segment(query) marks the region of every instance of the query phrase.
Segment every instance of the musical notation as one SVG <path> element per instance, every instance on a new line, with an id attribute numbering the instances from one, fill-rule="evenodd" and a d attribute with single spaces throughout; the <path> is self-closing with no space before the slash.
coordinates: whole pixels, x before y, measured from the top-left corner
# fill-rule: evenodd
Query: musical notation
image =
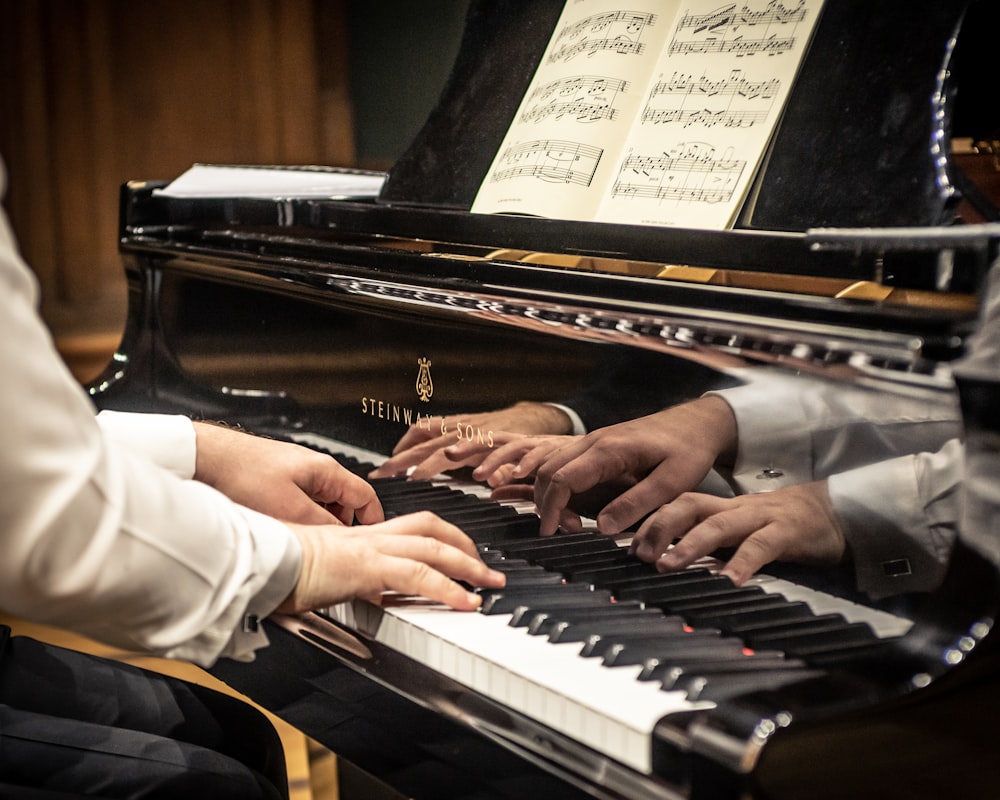
<path id="1" fill-rule="evenodd" d="M 747 79 L 742 70 L 733 70 L 725 79 L 713 80 L 704 75 L 696 78 L 690 74 L 675 72 L 670 80 L 655 82 L 640 118 L 644 124 L 678 124 L 685 128 L 694 125 L 702 127 L 748 128 L 767 121 L 781 87 L 781 81 L 776 78 L 755 81 Z M 666 107 L 657 107 L 657 99 L 675 103 Z"/>
<path id="2" fill-rule="evenodd" d="M 625 199 L 641 198 L 682 202 L 711 204 L 729 202 L 747 165 L 746 161 L 729 156 L 717 157 L 714 146 L 703 142 L 685 142 L 660 155 L 631 155 L 624 159 L 611 192 L 613 197 Z"/>
<path id="3" fill-rule="evenodd" d="M 548 58 L 548 63 L 567 62 L 581 54 L 589 56 L 604 52 L 622 55 L 639 55 L 643 53 L 646 45 L 642 40 L 647 29 L 656 23 L 657 15 L 650 13 L 619 10 L 592 15 L 562 29 Z"/>
<path id="4" fill-rule="evenodd" d="M 805 0 L 801 0 L 791 9 L 777 0 L 772 0 L 759 10 L 754 10 L 745 4 L 738 9 L 735 3 L 726 5 L 706 14 L 685 13 L 677 22 L 675 37 L 671 40 L 668 51 L 672 55 L 697 54 L 726 54 L 741 58 L 757 54 L 776 55 L 794 50 L 797 44 L 796 26 L 805 20 L 807 12 Z"/>
<path id="5" fill-rule="evenodd" d="M 548 182 L 573 184 L 585 187 L 590 186 L 603 152 L 602 148 L 578 142 L 554 140 L 540 140 L 519 143 L 505 149 L 500 155 L 498 168 L 493 171 L 491 181 L 498 182 L 521 177 L 532 177 Z"/>
<path id="6" fill-rule="evenodd" d="M 528 98 L 529 105 L 519 117 L 523 122 L 540 122 L 547 119 L 561 120 L 567 118 L 586 123 L 616 119 L 618 112 L 615 102 L 619 94 L 628 90 L 629 81 L 601 76 L 574 76 L 553 81 L 536 89 Z"/>
<path id="7" fill-rule="evenodd" d="M 573 0 L 565 4 L 540 61 L 472 206 L 475 213 L 520 213 L 580 220 L 719 229 L 733 224 L 765 154 L 825 0 L 627 0 Z"/>

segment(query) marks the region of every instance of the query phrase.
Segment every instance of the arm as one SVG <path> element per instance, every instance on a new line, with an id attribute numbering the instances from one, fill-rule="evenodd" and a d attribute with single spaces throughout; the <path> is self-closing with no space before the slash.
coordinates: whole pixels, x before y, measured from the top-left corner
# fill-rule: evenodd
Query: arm
<path id="1" fill-rule="evenodd" d="M 905 456 L 832 476 L 828 480 L 805 483 L 768 492 L 726 499 L 689 493 L 662 507 L 641 526 L 632 544 L 636 554 L 665 571 L 680 569 L 725 546 L 736 550 L 722 571 L 740 584 L 773 560 L 834 565 L 848 558 L 854 563 L 858 589 L 877 599 L 892 594 L 932 589 L 941 580 L 956 531 L 958 514 L 956 495 L 962 469 L 962 447 L 954 440 L 937 452 Z"/>
<path id="2" fill-rule="evenodd" d="M 262 633 L 243 630 L 245 617 L 266 615 L 278 607 L 292 610 L 357 593 L 373 594 L 384 588 L 418 592 L 467 610 L 477 603 L 441 572 L 473 584 L 498 585 L 504 580 L 476 559 L 472 543 L 441 521 L 421 514 L 368 529 L 288 525 L 235 503 L 205 483 L 183 479 L 101 433 L 89 400 L 63 365 L 34 308 L 37 289 L 30 272 L 17 255 L 5 216 L 0 212 L 0 369 L 9 379 L 0 384 L 0 413 L 6 421 L 4 450 L 0 455 L 0 533 L 5 551 L 0 563 L 0 609 L 23 618 L 68 628 L 118 646 L 209 664 L 222 655 L 245 659 L 267 642 Z"/>

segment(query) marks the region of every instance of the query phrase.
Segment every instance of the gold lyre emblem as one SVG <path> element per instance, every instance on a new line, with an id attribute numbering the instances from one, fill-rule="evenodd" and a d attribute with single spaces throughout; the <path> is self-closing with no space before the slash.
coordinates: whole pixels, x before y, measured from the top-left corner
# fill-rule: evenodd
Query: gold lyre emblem
<path id="1" fill-rule="evenodd" d="M 418 359 L 419 370 L 416 382 L 416 391 L 419 397 L 422 402 L 429 402 L 433 394 L 433 384 L 430 372 L 431 361 L 425 357 Z"/>

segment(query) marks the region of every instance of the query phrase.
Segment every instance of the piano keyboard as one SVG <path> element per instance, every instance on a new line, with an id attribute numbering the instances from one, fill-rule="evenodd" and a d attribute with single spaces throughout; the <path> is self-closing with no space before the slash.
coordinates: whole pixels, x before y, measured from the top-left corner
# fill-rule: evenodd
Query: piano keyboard
<path id="1" fill-rule="evenodd" d="M 478 544 L 485 561 L 508 574 L 507 587 L 484 591 L 481 613 L 460 613 L 418 598 L 387 597 L 382 608 L 360 601 L 329 608 L 324 615 L 467 687 L 646 775 L 652 772 L 651 732 L 661 718 L 705 707 L 734 694 L 773 688 L 815 676 L 842 658 L 874 650 L 909 630 L 910 621 L 762 573 L 742 588 L 717 575 L 711 559 L 679 573 L 662 575 L 627 552 L 626 543 L 593 532 L 538 538 L 536 517 L 521 504 L 498 504 L 488 500 L 488 489 L 446 479 L 431 481 L 382 480 L 374 483 L 388 515 L 429 508 L 463 528 Z M 295 440 L 333 454 L 346 466 L 364 476 L 383 457 L 312 434 L 297 434 Z"/>

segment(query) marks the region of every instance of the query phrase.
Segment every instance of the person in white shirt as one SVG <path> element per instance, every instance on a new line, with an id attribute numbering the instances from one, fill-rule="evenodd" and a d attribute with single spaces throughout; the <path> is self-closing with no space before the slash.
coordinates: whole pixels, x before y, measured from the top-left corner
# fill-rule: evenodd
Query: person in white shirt
<path id="1" fill-rule="evenodd" d="M 0 454 L 0 543 L 0 611 L 15 617 L 69 629 L 122 648 L 209 665 L 221 657 L 249 660 L 268 641 L 257 622 L 274 611 L 295 613 L 358 597 L 376 600 L 386 590 L 423 595 L 462 610 L 476 609 L 480 598 L 461 584 L 500 586 L 504 577 L 483 565 L 472 542 L 457 529 L 427 512 L 386 521 L 372 487 L 327 457 L 298 446 L 173 416 L 96 413 L 89 399 L 64 366 L 36 309 L 37 281 L 19 255 L 6 216 L 0 211 L 0 410 L 4 446 Z M 126 715 L 149 713 L 152 727 L 172 717 L 183 728 L 186 714 L 171 702 L 169 711 L 154 702 L 158 691 L 146 689 L 114 701 L 97 688 L 74 721 L 106 725 L 86 742 L 45 741 L 63 712 L 70 718 L 77 679 L 73 669 L 90 670 L 94 661 L 39 648 L 17 636 L 0 638 L 0 783 L 66 790 L 100 790 L 103 796 L 157 796 L 157 773 L 141 760 L 149 745 L 130 734 L 164 735 L 173 754 L 169 731 L 124 727 L 97 707 L 128 706 Z M 123 735 L 123 749 L 135 746 L 141 754 L 131 765 L 78 767 L 74 753 L 95 748 L 112 729 Z M 201 754 L 162 761 L 172 797 L 191 785 L 204 792 L 209 779 L 191 765 L 212 763 Z M 227 773 L 214 796 L 252 797 L 257 796 Z M 55 753 L 66 755 L 75 766 L 61 770 Z M 5 181 L 0 161 L 0 198 Z M 179 782 L 193 768 L 190 784 Z M 70 726 L 70 739 L 83 728 Z"/>

